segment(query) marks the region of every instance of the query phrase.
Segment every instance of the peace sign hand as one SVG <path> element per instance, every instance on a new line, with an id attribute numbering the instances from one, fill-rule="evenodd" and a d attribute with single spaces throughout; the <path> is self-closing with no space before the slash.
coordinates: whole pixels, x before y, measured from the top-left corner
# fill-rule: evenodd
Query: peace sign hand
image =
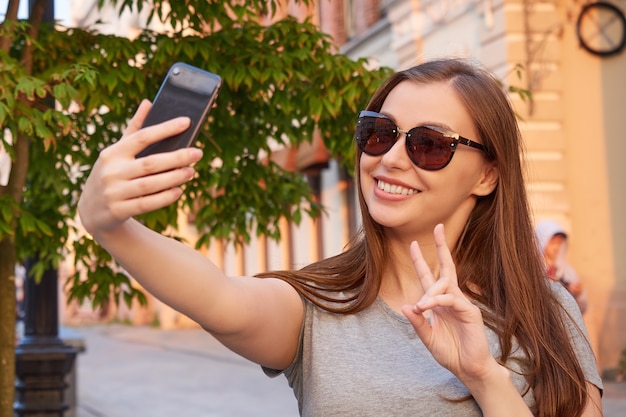
<path id="1" fill-rule="evenodd" d="M 417 242 L 412 242 L 410 250 L 414 265 L 425 294 L 414 306 L 406 305 L 402 307 L 402 311 L 412 324 L 417 334 L 439 364 L 448 369 L 467 385 L 472 381 L 479 380 L 488 372 L 492 370 L 494 365 L 499 366 L 491 354 L 480 309 L 463 294 L 459 287 L 454 263 L 449 249 L 446 244 L 443 225 L 439 224 L 433 229 L 440 267 L 440 277 L 436 280 L 424 258 Z"/>

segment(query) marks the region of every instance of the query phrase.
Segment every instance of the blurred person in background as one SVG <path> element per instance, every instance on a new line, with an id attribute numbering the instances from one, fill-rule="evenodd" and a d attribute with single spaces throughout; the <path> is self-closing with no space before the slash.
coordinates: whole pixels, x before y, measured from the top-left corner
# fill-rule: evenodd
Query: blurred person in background
<path id="1" fill-rule="evenodd" d="M 568 240 L 568 236 L 564 229 L 558 222 L 551 220 L 544 220 L 537 224 L 536 229 L 537 243 L 545 261 L 547 276 L 551 279 L 561 283 L 572 295 L 575 299 L 583 315 L 587 309 L 588 305 L 587 297 L 578 275 L 573 267 L 567 262 Z"/>

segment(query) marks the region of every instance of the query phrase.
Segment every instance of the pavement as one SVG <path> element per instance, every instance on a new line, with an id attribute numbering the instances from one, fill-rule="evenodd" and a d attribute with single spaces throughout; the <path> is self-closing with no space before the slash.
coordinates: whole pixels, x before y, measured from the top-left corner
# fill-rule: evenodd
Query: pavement
<path id="1" fill-rule="evenodd" d="M 199 417 L 260 416 L 291 417 L 298 416 L 297 402 L 284 376 L 269 379 L 258 365 L 246 360 L 227 349 L 206 332 L 200 329 L 163 330 L 156 328 L 119 325 L 115 324 L 73 328 L 73 332 L 84 339 L 85 351 L 77 355 L 76 379 L 77 397 L 76 417 Z"/>
<path id="2" fill-rule="evenodd" d="M 67 417 L 209 417 L 248 416 L 298 417 L 296 400 L 284 377 L 268 378 L 257 365 L 242 358 L 225 348 L 210 335 L 199 328 L 166 330 L 156 328 L 109 324 L 62 329 L 61 336 L 67 343 L 83 345 L 86 351 L 78 354 L 75 371 L 76 406 Z M 605 382 L 605 393 L 603 399 L 604 417 L 626 417 L 626 383 Z"/>

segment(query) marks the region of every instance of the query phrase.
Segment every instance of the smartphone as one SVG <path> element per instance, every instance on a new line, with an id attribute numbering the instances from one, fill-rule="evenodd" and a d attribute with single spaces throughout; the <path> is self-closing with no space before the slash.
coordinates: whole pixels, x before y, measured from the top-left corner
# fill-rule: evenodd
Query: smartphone
<path id="1" fill-rule="evenodd" d="M 197 138 L 200 131 L 207 119 L 210 111 L 216 99 L 222 84 L 221 77 L 215 74 L 179 61 L 171 66 L 153 101 L 152 106 L 142 126 L 143 127 L 151 126 L 180 116 L 188 116 L 191 120 L 190 128 L 179 134 L 150 145 L 138 154 L 137 158 L 157 153 L 166 152 L 189 146 L 193 144 Z"/>

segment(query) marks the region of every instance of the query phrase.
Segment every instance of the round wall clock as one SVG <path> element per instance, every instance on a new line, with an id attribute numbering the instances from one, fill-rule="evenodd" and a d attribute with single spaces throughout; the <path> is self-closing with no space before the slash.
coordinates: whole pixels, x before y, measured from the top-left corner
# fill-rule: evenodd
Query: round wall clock
<path id="1" fill-rule="evenodd" d="M 576 29 L 578 38 L 581 46 L 590 53 L 600 56 L 608 56 L 616 54 L 622 51 L 626 45 L 626 19 L 622 11 L 612 4 L 605 2 L 593 2 L 582 7 L 576 23 Z"/>

